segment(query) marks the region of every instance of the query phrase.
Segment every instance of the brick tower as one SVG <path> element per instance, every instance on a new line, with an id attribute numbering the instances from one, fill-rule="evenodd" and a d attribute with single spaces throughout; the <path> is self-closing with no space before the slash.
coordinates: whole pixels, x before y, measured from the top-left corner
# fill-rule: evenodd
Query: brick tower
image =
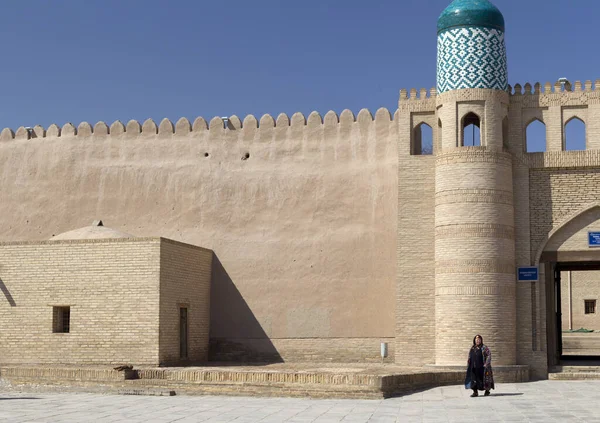
<path id="1" fill-rule="evenodd" d="M 454 0 L 441 15 L 438 21 L 437 108 L 439 136 L 436 149 L 435 204 L 435 282 L 436 365 L 461 365 L 465 363 L 467 351 L 475 334 L 481 334 L 486 344 L 491 347 L 495 364 L 516 365 L 516 297 L 512 157 L 505 148 L 508 134 L 508 94 L 504 18 L 498 9 L 487 0 Z M 463 142 L 465 128 L 472 124 L 480 129 L 480 146 Z"/>

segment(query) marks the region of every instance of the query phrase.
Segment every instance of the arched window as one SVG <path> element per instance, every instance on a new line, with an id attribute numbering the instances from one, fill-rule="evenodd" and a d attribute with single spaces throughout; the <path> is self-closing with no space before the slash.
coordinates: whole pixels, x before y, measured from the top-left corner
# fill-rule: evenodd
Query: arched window
<path id="1" fill-rule="evenodd" d="M 433 154 L 433 130 L 427 123 L 422 123 L 413 129 L 413 136 L 412 155 L 429 155 Z"/>
<path id="2" fill-rule="evenodd" d="M 586 126 L 584 122 L 578 117 L 574 117 L 566 123 L 564 132 L 565 136 L 564 146 L 566 151 L 582 150 L 586 150 Z"/>
<path id="3" fill-rule="evenodd" d="M 526 131 L 526 152 L 530 153 L 539 152 L 546 152 L 546 127 L 544 123 L 537 119 L 535 119 L 527 126 Z"/>
<path id="4" fill-rule="evenodd" d="M 463 118 L 462 123 L 462 135 L 461 139 L 462 143 L 462 146 L 481 146 L 481 138 L 480 133 L 481 123 L 480 119 L 477 115 L 473 113 L 469 113 Z"/>

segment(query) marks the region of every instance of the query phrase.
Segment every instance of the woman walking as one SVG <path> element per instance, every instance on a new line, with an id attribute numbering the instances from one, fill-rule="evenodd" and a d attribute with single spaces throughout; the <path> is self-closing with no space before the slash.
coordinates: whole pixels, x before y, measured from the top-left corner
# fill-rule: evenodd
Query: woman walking
<path id="1" fill-rule="evenodd" d="M 483 338 L 477 334 L 473 340 L 473 345 L 469 351 L 467 372 L 465 382 L 465 388 L 474 390 L 471 397 L 477 397 L 479 389 L 485 391 L 484 396 L 490 396 L 490 389 L 494 389 L 494 383 L 491 362 L 491 353 L 489 348 L 483 344 Z"/>

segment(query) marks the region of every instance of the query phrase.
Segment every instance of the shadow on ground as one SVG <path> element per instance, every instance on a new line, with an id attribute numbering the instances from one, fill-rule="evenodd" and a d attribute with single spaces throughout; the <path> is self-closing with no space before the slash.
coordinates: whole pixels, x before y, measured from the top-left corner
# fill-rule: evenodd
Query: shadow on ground
<path id="1" fill-rule="evenodd" d="M 522 393 L 493 393 L 489 396 L 499 397 L 512 396 L 518 396 L 525 395 Z"/>

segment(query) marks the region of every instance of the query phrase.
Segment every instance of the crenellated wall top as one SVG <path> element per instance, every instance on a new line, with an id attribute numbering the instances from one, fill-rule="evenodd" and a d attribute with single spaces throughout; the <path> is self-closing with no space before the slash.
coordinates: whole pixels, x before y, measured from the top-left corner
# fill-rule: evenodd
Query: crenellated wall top
<path id="1" fill-rule="evenodd" d="M 427 89 L 423 88 L 419 90 L 413 88 L 409 90 L 405 89 L 400 89 L 399 104 L 399 111 L 405 111 L 422 112 L 435 111 L 436 104 L 437 90 L 436 88 Z"/>
<path id="2" fill-rule="evenodd" d="M 399 107 L 400 112 L 434 112 L 438 106 L 445 102 L 477 101 L 490 99 L 490 95 L 504 103 L 508 103 L 509 99 L 508 92 L 499 90 L 485 88 L 474 88 L 453 90 L 442 93 L 437 92 L 435 88 L 429 90 L 425 89 L 418 90 L 413 88 L 409 91 L 405 89 L 400 90 Z"/>
<path id="3" fill-rule="evenodd" d="M 504 96 L 508 94 L 510 103 L 518 103 L 525 107 L 574 106 L 584 106 L 590 104 L 600 104 L 600 78 L 593 83 L 590 79 L 584 82 L 578 81 L 572 83 L 565 79 L 552 83 L 548 82 L 544 84 L 538 83 L 515 84 L 514 86 L 509 86 L 507 92 L 495 90 L 498 96 Z M 459 101 L 479 100 L 489 95 L 488 90 L 472 89 L 455 90 L 440 94 L 435 88 L 429 89 L 401 89 L 399 99 L 399 111 L 424 112 L 435 112 L 436 103 L 448 101 L 452 99 Z"/>
<path id="4" fill-rule="evenodd" d="M 548 82 L 544 84 L 538 83 L 532 84 L 527 82 L 525 85 L 517 84 L 513 87 L 509 86 L 510 100 L 511 104 L 520 104 L 524 107 L 576 106 L 584 106 L 590 104 L 600 104 L 600 80 L 596 80 L 594 84 L 590 79 L 584 82 L 576 81 L 574 84 L 567 80 L 563 79 L 553 83 Z"/>
<path id="5" fill-rule="evenodd" d="M 89 122 L 83 122 L 76 126 L 70 123 L 60 126 L 53 124 L 46 128 L 39 125 L 32 127 L 20 127 L 15 131 L 9 128 L 4 128 L 0 133 L 0 141 L 23 140 L 35 138 L 82 137 L 122 136 L 132 138 L 140 136 L 183 136 L 206 132 L 243 130 L 244 131 L 267 130 L 275 128 L 304 128 L 308 130 L 321 127 L 328 128 L 341 128 L 374 123 L 389 123 L 393 121 L 393 117 L 387 108 L 379 108 L 373 117 L 369 110 L 363 108 L 356 116 L 351 110 L 345 110 L 339 115 L 331 110 L 322 117 L 318 112 L 313 112 L 306 116 L 299 112 L 294 114 L 290 117 L 282 113 L 276 117 L 266 114 L 259 119 L 252 115 L 246 116 L 243 120 L 236 116 L 232 116 L 227 118 L 215 117 L 208 121 L 199 116 L 192 123 L 186 118 L 181 118 L 175 123 L 165 118 L 157 125 L 154 120 L 148 119 L 141 123 L 135 120 L 131 120 L 125 124 L 118 120 L 109 125 L 101 121 L 92 126 Z"/>

